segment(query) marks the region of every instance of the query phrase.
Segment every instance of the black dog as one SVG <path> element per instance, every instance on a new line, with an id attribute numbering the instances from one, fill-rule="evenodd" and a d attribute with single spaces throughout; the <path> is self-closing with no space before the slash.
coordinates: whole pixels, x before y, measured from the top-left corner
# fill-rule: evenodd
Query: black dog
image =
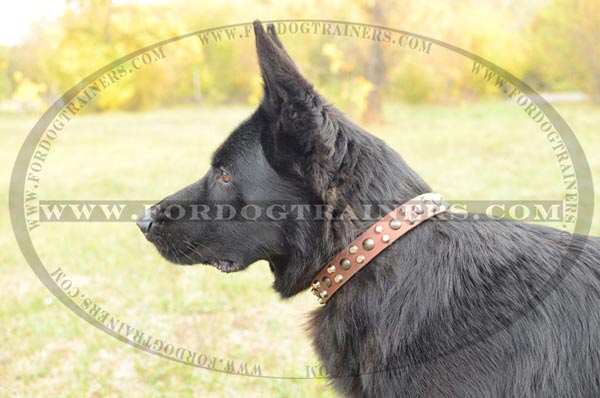
<path id="1" fill-rule="evenodd" d="M 600 241 L 564 235 L 557 230 L 504 220 L 457 218 L 447 215 L 424 222 L 380 254 L 312 315 L 311 332 L 316 350 L 331 375 L 333 384 L 340 393 L 354 397 L 600 397 Z M 257 54 L 264 82 L 264 97 L 258 109 L 236 129 L 214 154 L 210 170 L 202 179 L 165 199 L 151 210 L 151 217 L 139 220 L 140 228 L 166 259 L 179 264 L 209 263 L 226 272 L 243 270 L 256 260 L 267 259 L 274 274 L 274 288 L 284 297 L 290 297 L 310 287 L 312 279 L 331 258 L 374 222 L 363 218 L 344 216 L 346 209 L 388 201 L 399 204 L 431 189 L 389 146 L 356 126 L 323 99 L 300 73 L 270 25 L 265 33 L 260 23 L 255 23 Z M 180 210 L 207 203 L 225 203 L 237 210 L 250 203 L 261 203 L 266 206 L 287 203 L 322 205 L 328 217 L 290 217 L 270 222 L 217 219 L 210 209 L 201 223 L 191 217 L 171 216 L 164 211 L 172 203 Z"/>

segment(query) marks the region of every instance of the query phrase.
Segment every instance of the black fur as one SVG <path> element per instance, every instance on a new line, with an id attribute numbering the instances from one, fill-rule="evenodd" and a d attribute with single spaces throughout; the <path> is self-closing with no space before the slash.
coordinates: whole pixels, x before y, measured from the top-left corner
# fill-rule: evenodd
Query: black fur
<path id="1" fill-rule="evenodd" d="M 439 217 L 420 225 L 378 256 L 311 316 L 310 330 L 316 350 L 332 377 L 333 386 L 342 394 L 351 397 L 600 397 L 600 241 L 596 238 L 576 238 L 548 228 L 503 220 L 443 219 Z M 431 189 L 392 149 L 351 122 L 327 102 L 300 73 L 270 26 L 266 32 L 258 21 L 255 26 L 257 53 L 266 91 L 263 100 L 256 112 L 236 129 L 214 154 L 212 167 L 204 178 L 157 204 L 147 236 L 167 259 L 180 264 L 210 263 L 225 271 L 237 271 L 260 259 L 268 260 L 275 277 L 274 288 L 284 297 L 290 297 L 308 288 L 312 279 L 327 261 L 372 223 L 341 216 L 346 208 L 386 201 L 401 203 Z M 229 203 L 237 207 L 257 201 L 268 203 L 304 203 L 328 205 L 332 220 L 266 222 L 169 220 L 163 213 L 167 203 Z M 574 264 L 561 262 L 567 251 Z M 229 183 L 222 180 L 223 171 L 233 179 Z"/>

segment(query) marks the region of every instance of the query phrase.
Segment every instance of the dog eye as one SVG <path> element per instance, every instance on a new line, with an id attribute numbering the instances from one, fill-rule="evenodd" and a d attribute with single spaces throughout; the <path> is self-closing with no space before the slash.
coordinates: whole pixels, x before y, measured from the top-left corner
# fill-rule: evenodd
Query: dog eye
<path id="1" fill-rule="evenodd" d="M 223 170 L 221 170 L 221 177 L 220 175 L 221 180 L 225 183 L 227 183 L 231 182 L 232 178 L 228 173 Z"/>

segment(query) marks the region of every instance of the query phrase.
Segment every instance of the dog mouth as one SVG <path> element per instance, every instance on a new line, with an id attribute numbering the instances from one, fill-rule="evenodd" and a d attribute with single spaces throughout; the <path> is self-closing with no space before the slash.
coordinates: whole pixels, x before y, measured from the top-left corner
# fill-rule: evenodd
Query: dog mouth
<path id="1" fill-rule="evenodd" d="M 179 256 L 169 256 L 165 258 L 170 261 L 176 264 L 187 265 L 198 265 L 202 264 L 204 265 L 211 266 L 224 273 L 230 273 L 240 271 L 246 267 L 244 265 L 238 262 L 232 260 L 224 259 L 193 258 L 193 257 L 189 255 Z"/>
<path id="2" fill-rule="evenodd" d="M 189 255 L 183 255 L 180 253 L 177 255 L 161 253 L 167 260 L 175 264 L 192 266 L 193 265 L 204 265 L 211 266 L 224 273 L 230 273 L 240 271 L 246 267 L 242 264 L 232 260 L 217 259 L 195 258 Z"/>
<path id="3" fill-rule="evenodd" d="M 161 256 L 173 264 L 189 266 L 196 265 L 203 265 L 212 266 L 220 271 L 224 273 L 230 273 L 240 271 L 246 268 L 248 264 L 230 259 L 224 259 L 220 256 L 212 255 L 208 253 L 202 253 L 198 250 L 194 250 L 191 245 L 180 247 L 170 244 L 161 236 L 153 234 L 147 234 L 146 238 L 153 243 Z"/>
<path id="4" fill-rule="evenodd" d="M 245 268 L 241 265 L 233 261 L 229 260 L 213 260 L 208 262 L 208 264 L 213 266 L 220 271 L 225 273 L 229 273 L 239 271 Z"/>

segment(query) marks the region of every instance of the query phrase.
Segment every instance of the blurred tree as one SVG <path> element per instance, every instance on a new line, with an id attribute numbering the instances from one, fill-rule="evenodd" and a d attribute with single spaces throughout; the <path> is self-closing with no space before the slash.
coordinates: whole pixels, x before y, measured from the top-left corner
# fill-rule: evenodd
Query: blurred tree
<path id="1" fill-rule="evenodd" d="M 8 98 L 14 89 L 14 84 L 9 72 L 11 49 L 8 47 L 0 46 L 0 100 Z"/>
<path id="2" fill-rule="evenodd" d="M 518 7 L 506 7 L 512 0 L 490 0 L 486 2 L 471 0 L 440 2 L 419 2 L 415 0 L 406 0 L 395 6 L 390 13 L 403 16 L 401 29 L 435 38 L 483 57 L 499 65 L 519 77 L 523 74 L 527 61 L 523 35 L 530 16 L 526 13 L 517 17 L 513 13 Z M 388 84 L 385 89 L 385 97 L 390 98 L 400 98 L 411 103 L 429 102 L 444 103 L 454 103 L 487 98 L 491 96 L 500 96 L 501 92 L 497 86 L 472 73 L 472 61 L 449 50 L 434 45 L 430 53 L 415 51 L 391 45 L 386 51 L 389 55 L 387 73 Z"/>
<path id="3" fill-rule="evenodd" d="M 371 84 L 371 89 L 366 99 L 366 105 L 363 115 L 363 121 L 367 123 L 384 122 L 384 117 L 382 103 L 382 94 L 385 81 L 386 68 L 382 46 L 383 44 L 374 39 L 370 45 L 369 54 L 365 61 L 365 77 Z M 384 14 L 386 16 L 383 1 L 379 0 L 371 0 L 365 3 L 365 9 L 368 16 L 369 22 L 377 26 L 385 26 Z"/>
<path id="4" fill-rule="evenodd" d="M 47 90 L 44 84 L 36 84 L 29 79 L 23 76 L 21 72 L 18 71 L 14 73 L 13 78 L 16 84 L 12 97 L 14 103 L 19 109 L 27 111 L 38 111 L 42 109 L 43 105 L 42 94 Z"/>
<path id="5" fill-rule="evenodd" d="M 60 94 L 97 69 L 131 52 L 170 37 L 185 33 L 187 29 L 180 19 L 176 10 L 164 6 L 151 4 L 140 6 L 133 4 L 114 5 L 111 0 L 68 0 L 65 12 L 56 22 L 41 20 L 34 24 L 25 41 L 16 48 L 13 68 L 22 72 L 29 80 L 49 86 L 46 92 L 48 102 L 54 101 Z M 135 78 L 123 78 L 85 108 L 98 110 L 117 109 L 143 109 L 168 103 L 181 102 L 186 98 L 191 98 L 191 90 L 168 90 L 187 75 L 191 76 L 190 54 L 198 50 L 189 40 L 176 47 L 164 60 L 135 72 Z"/>
<path id="6" fill-rule="evenodd" d="M 445 41 L 491 60 L 518 76 L 526 76 L 549 88 L 558 88 L 562 84 L 587 85 L 586 92 L 598 92 L 598 4 L 591 0 L 551 0 L 548 9 L 539 9 L 542 0 L 490 0 L 486 2 L 468 0 L 428 3 L 415 0 L 333 0 L 324 8 L 319 0 L 308 0 L 300 4 L 266 0 L 241 8 L 238 0 L 224 0 L 211 3 L 183 0 L 165 5 L 153 2 L 138 3 L 106 0 L 67 0 L 64 15 L 54 21 L 42 20 L 33 25 L 25 41 L 10 50 L 7 63 L 5 54 L 0 47 L 0 96 L 10 97 L 17 86 L 13 76 L 18 71 L 26 82 L 45 85 L 45 90 L 39 94 L 48 103 L 53 101 L 64 91 L 100 67 L 128 53 L 169 37 L 251 19 L 248 15 L 262 16 L 264 20 L 282 18 L 305 18 L 318 11 L 319 18 L 346 21 L 362 21 L 418 33 Z M 327 98 L 353 116 L 367 122 L 383 121 L 382 103 L 386 100 L 402 99 L 408 102 L 453 102 L 478 99 L 500 94 L 498 87 L 472 73 L 470 61 L 442 48 L 434 48 L 430 54 L 376 40 L 368 34 L 361 36 L 328 33 L 316 23 L 316 28 L 305 34 L 281 31 L 282 39 L 297 63 Z M 166 59 L 119 81 L 85 108 L 95 110 L 122 109 L 140 109 L 191 102 L 239 103 L 258 102 L 262 90 L 257 68 L 252 33 L 231 36 L 222 32 L 219 40 L 209 31 L 209 44 L 195 37 L 168 45 Z M 539 13 L 532 28 L 535 40 L 529 43 L 523 35 L 535 14 Z"/>
<path id="7" fill-rule="evenodd" d="M 570 88 L 575 87 L 589 94 L 594 101 L 600 102 L 600 2 L 596 0 L 551 0 L 547 6 L 539 9 L 539 13 L 531 26 L 533 54 L 531 60 L 529 75 L 546 88 Z"/>

